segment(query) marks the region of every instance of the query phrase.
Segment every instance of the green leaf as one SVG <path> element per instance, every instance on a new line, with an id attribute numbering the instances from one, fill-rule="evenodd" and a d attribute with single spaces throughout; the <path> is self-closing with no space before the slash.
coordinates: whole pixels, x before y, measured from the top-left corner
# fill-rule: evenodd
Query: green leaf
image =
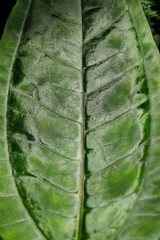
<path id="1" fill-rule="evenodd" d="M 0 44 L 0 195 L 0 236 L 6 240 L 133 240 L 158 240 L 160 236 L 160 193 L 159 186 L 160 178 L 159 149 L 160 139 L 160 64 L 159 53 L 156 47 L 149 27 L 139 0 L 71 0 L 67 1 L 57 0 L 21 0 L 13 10 L 7 23 L 3 37 Z"/>

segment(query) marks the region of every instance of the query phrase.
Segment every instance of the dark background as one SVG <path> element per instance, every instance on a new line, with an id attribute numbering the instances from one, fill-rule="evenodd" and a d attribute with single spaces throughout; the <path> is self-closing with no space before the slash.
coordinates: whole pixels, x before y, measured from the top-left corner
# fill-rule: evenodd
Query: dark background
<path id="1" fill-rule="evenodd" d="M 0 39 L 1 39 L 4 29 L 4 28 L 6 21 L 7 20 L 10 13 L 13 7 L 16 3 L 16 0 L 4 0 L 1 2 L 0 11 Z"/>

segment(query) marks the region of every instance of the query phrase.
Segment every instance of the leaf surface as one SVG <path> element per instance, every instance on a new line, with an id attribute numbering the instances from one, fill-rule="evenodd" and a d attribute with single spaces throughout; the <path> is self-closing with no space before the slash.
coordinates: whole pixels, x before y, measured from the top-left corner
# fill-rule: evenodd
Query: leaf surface
<path id="1" fill-rule="evenodd" d="M 158 240 L 160 236 L 159 194 L 159 158 L 160 114 L 159 110 L 160 96 L 160 64 L 159 55 L 143 12 L 139 0 L 99 0 L 95 1 L 87 0 L 71 0 L 67 1 L 57 0 L 21 0 L 13 10 L 6 26 L 0 47 L 0 143 L 0 234 L 6 240 L 81 240 Z"/>

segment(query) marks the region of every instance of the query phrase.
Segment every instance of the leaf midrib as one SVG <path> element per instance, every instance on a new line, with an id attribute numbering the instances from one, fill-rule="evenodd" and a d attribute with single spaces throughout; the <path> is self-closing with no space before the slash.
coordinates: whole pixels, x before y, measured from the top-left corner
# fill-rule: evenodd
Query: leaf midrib
<path id="1" fill-rule="evenodd" d="M 81 62 L 81 74 L 82 92 L 82 117 L 81 136 L 81 163 L 80 170 L 81 168 L 80 179 L 80 189 L 79 204 L 78 223 L 77 236 L 77 240 L 79 240 L 81 239 L 82 231 L 82 227 L 83 211 L 84 193 L 84 165 L 85 155 L 84 151 L 85 147 L 85 126 L 85 94 L 84 75 L 83 61 L 84 49 L 84 45 L 83 26 L 83 0 L 80 0 L 81 8 L 81 29 L 82 43 Z"/>

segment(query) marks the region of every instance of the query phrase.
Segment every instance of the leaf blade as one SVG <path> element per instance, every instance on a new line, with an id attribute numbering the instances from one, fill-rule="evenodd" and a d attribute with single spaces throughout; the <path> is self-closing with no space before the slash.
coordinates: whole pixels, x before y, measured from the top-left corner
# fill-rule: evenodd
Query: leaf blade
<path id="1" fill-rule="evenodd" d="M 154 135 L 159 136 L 156 130 L 158 122 L 154 116 L 158 106 L 158 102 L 154 100 L 154 95 L 159 92 L 158 84 L 160 74 L 158 69 L 159 63 L 159 57 L 138 0 L 134 3 L 133 1 L 98 1 L 96 6 L 90 1 L 83 1 L 82 6 L 80 1 L 62 2 L 40 0 L 32 2 L 14 64 L 8 104 L 8 136 L 10 159 L 16 184 L 25 206 L 28 210 L 38 228 L 42 234 L 38 235 L 38 239 L 54 239 L 103 239 L 111 239 L 120 237 L 119 232 L 126 223 L 133 210 L 142 189 L 146 162 L 149 153 L 150 124 L 154 129 Z M 17 231 L 16 239 L 21 238 L 21 234 L 26 232 L 25 221 L 23 217 L 20 222 L 16 221 L 14 226 L 10 225 L 9 234 L 4 231 L 1 234 L 9 239 L 15 238 L 13 231 Z M 153 103 L 150 123 L 150 91 Z M 157 219 L 156 210 L 153 215 L 148 213 L 147 218 L 153 217 Z M 4 190 L 11 183 L 4 179 Z M 155 80 L 156 88 L 152 89 L 151 80 Z M 134 22 L 130 13 L 131 8 L 133 16 L 137 10 Z M 9 204 L 13 207 L 16 202 L 13 198 Z M 34 234 L 30 233 L 30 239 L 37 239 Z M 143 22 L 139 26 L 138 18 L 143 18 Z M 141 45 L 137 40 L 137 36 L 143 40 Z M 6 151 L 3 145 L 4 153 L 0 154 L 4 158 Z M 143 23 L 145 27 L 141 34 L 141 30 Z M 20 223 L 25 226 L 19 230 Z M 156 230 L 159 224 L 155 221 Z M 8 169 L 5 163 L 3 169 Z M 83 26 L 83 40 L 82 37 L 82 24 Z M 151 68 L 150 62 L 154 63 Z M 82 52 L 84 58 L 82 63 Z M 154 76 L 155 67 L 157 71 Z"/>

